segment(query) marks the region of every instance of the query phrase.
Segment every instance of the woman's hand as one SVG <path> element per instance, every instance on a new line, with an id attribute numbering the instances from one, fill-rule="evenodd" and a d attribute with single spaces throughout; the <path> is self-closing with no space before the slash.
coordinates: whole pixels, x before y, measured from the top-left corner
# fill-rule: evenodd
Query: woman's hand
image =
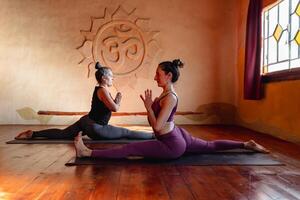
<path id="1" fill-rule="evenodd" d="M 145 107 L 147 110 L 148 111 L 150 110 L 153 103 L 152 98 L 152 90 L 147 89 L 145 92 L 145 97 L 142 96 L 144 95 L 140 95 L 140 96 L 144 103 Z"/>
<path id="2" fill-rule="evenodd" d="M 114 100 L 116 104 L 120 104 L 122 97 L 122 95 L 119 91 L 116 95 L 115 100 Z"/>

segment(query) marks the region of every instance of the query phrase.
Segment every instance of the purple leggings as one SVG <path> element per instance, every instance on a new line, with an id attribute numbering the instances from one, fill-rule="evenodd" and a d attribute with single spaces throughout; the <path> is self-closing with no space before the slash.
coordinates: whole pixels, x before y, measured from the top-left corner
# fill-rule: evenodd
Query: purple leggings
<path id="1" fill-rule="evenodd" d="M 119 148 L 113 148 L 101 150 L 93 150 L 91 156 L 91 157 L 108 158 L 125 158 L 129 156 L 141 156 L 151 158 L 157 158 L 172 159 L 177 158 L 181 156 L 185 153 L 198 153 L 211 152 L 221 150 L 226 150 L 240 148 L 244 148 L 244 143 L 235 141 L 227 140 L 223 140 L 207 141 L 197 138 L 190 136 L 187 131 L 179 127 L 175 127 L 174 130 L 167 134 L 163 135 L 157 137 L 158 141 L 148 141 L 128 144 L 123 146 Z"/>

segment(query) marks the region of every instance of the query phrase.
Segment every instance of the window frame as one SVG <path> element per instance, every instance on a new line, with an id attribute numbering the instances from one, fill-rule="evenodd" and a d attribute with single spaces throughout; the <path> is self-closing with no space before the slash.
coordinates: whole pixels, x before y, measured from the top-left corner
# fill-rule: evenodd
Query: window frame
<path id="1" fill-rule="evenodd" d="M 262 80 L 264 83 L 273 82 L 281 81 L 294 80 L 300 80 L 300 68 L 292 68 L 292 69 L 276 71 L 277 72 L 271 72 L 266 74 L 262 74 Z"/>
<path id="2" fill-rule="evenodd" d="M 262 44 L 261 49 L 261 63 L 260 67 L 262 80 L 263 83 L 276 82 L 281 81 L 296 80 L 300 80 L 300 66 L 278 71 L 263 73 L 263 59 L 264 48 L 263 43 L 264 45 L 264 40 L 263 31 L 262 32 L 261 39 L 262 42 L 260 43 Z M 280 4 L 283 1 L 277 1 L 277 2 L 263 9 L 261 17 L 262 23 L 262 30 L 263 30 L 265 29 L 264 18 L 264 11 L 265 13 L 268 9 L 269 10 L 275 6 Z M 288 59 L 291 60 L 291 58 Z"/>

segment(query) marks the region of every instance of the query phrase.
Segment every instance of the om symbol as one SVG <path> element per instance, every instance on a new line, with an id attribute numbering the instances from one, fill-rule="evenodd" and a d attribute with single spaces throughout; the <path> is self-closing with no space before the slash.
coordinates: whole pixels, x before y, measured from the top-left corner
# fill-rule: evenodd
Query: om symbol
<path id="1" fill-rule="evenodd" d="M 139 68 L 143 62 L 146 52 L 146 46 L 142 36 L 142 33 L 136 25 L 128 21 L 113 21 L 109 23 L 102 26 L 98 31 L 94 41 L 93 42 L 93 54 L 94 58 L 102 63 L 107 66 L 112 68 L 114 74 L 119 75 L 124 75 L 129 74 L 133 72 Z"/>

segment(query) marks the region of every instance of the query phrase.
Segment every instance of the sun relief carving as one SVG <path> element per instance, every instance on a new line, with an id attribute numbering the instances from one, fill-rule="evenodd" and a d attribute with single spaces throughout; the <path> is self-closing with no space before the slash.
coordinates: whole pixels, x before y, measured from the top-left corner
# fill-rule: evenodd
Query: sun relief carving
<path id="1" fill-rule="evenodd" d="M 81 31 L 85 38 L 82 45 L 78 49 L 84 58 L 79 63 L 88 67 L 88 78 L 90 75 L 90 67 L 94 65 L 98 60 L 103 65 L 111 67 L 116 76 L 122 76 L 122 81 L 126 77 L 137 77 L 136 73 L 142 68 L 148 67 L 155 55 L 160 50 L 159 46 L 154 38 L 158 33 L 158 31 L 150 31 L 149 26 L 149 19 L 141 18 L 134 15 L 135 9 L 130 12 L 126 12 L 120 5 L 114 12 L 109 13 L 108 9 L 104 9 L 104 17 L 100 18 L 91 18 L 91 28 L 87 31 Z"/>
<path id="2" fill-rule="evenodd" d="M 146 48 L 146 45 L 144 41 L 142 36 L 135 25 L 125 21 L 117 21 L 110 23 L 100 29 L 94 41 L 93 46 L 93 55 L 95 55 L 95 60 L 98 60 L 106 65 L 111 67 L 116 75 L 124 75 L 134 71 L 141 66 L 144 60 Z"/>

